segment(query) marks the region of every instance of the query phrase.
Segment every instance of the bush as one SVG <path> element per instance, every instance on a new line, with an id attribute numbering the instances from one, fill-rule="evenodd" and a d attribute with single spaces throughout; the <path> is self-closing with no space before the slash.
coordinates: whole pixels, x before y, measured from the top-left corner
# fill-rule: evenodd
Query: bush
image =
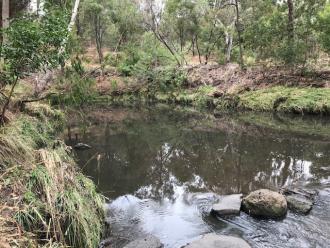
<path id="1" fill-rule="evenodd" d="M 67 69 L 65 75 L 59 81 L 56 85 L 56 91 L 60 93 L 54 95 L 51 99 L 51 103 L 54 105 L 59 105 L 64 104 L 69 105 L 78 106 L 91 103 L 96 100 L 97 94 L 95 87 L 95 80 L 87 77 L 83 77 L 79 74 L 73 70 Z"/>
<path id="2" fill-rule="evenodd" d="M 118 70 L 125 76 L 134 76 L 142 80 L 149 77 L 149 72 L 155 68 L 165 66 L 171 66 L 175 64 L 173 57 L 169 54 L 168 50 L 161 45 L 155 38 L 152 33 L 145 33 L 141 40 L 141 43 L 137 44 L 132 43 L 128 44 L 125 48 L 118 64 Z"/>

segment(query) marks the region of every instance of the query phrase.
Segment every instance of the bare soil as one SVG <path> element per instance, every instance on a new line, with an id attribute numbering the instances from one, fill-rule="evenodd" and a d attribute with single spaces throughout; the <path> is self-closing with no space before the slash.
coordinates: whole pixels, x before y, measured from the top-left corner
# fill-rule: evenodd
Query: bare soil
<path id="1" fill-rule="evenodd" d="M 319 71 L 311 73 L 304 73 L 301 71 L 295 71 L 281 67 L 266 68 L 258 67 L 250 68 L 246 70 L 241 70 L 238 64 L 228 64 L 226 65 L 206 65 L 190 67 L 186 68 L 188 72 L 188 83 L 189 87 L 195 87 L 203 85 L 209 85 L 217 87 L 220 91 L 228 93 L 241 93 L 239 91 L 252 90 L 280 85 L 306 87 L 323 87 L 330 88 L 330 71 Z"/>

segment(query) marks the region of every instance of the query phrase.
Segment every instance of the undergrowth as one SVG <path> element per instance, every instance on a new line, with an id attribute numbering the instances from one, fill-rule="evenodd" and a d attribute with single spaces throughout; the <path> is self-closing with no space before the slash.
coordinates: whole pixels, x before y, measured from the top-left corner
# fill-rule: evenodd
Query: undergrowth
<path id="1" fill-rule="evenodd" d="M 1 167 L 0 187 L 7 187 L 19 197 L 13 201 L 15 206 L 13 216 L 22 227 L 25 232 L 33 233 L 39 244 L 55 247 L 97 247 L 101 237 L 103 228 L 103 197 L 97 193 L 94 184 L 79 171 L 72 157 L 71 150 L 61 141 L 55 139 L 55 135 L 63 122 L 63 113 L 52 109 L 48 105 L 38 104 L 28 104 L 24 113 L 18 116 L 16 120 L 0 129 L 0 161 Z"/>
<path id="2" fill-rule="evenodd" d="M 52 95 L 51 100 L 51 104 L 54 105 L 79 106 L 92 103 L 97 99 L 97 94 L 95 86 L 95 81 L 94 79 L 79 73 L 74 70 L 67 69 L 66 73 L 61 77 L 58 80 L 53 91 L 57 93 L 57 94 Z"/>

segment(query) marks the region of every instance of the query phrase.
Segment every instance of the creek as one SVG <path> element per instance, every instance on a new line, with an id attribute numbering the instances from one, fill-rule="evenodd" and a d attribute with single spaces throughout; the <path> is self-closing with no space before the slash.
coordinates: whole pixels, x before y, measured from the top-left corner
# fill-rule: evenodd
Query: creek
<path id="1" fill-rule="evenodd" d="M 211 232 L 242 237 L 253 247 L 330 247 L 330 123 L 328 118 L 285 116 L 247 113 L 214 115 L 195 111 L 186 111 L 163 108 L 110 109 L 103 112 L 102 116 L 107 118 L 100 121 L 90 118 L 89 125 L 85 126 L 78 121 L 72 121 L 66 141 L 73 146 L 77 141 L 89 144 L 92 148 L 88 150 L 77 151 L 78 163 L 86 175 L 93 179 L 101 192 L 109 198 L 106 220 L 112 228 L 108 235 L 113 247 L 122 247 L 128 242 L 146 234 L 151 234 L 159 238 L 167 248 L 178 248 L 195 239 L 200 235 Z M 276 190 L 291 185 L 318 190 L 319 194 L 311 212 L 306 216 L 289 212 L 284 220 L 260 220 L 241 212 L 240 216 L 229 218 L 217 218 L 209 214 L 214 193 L 220 195 L 239 193 L 247 194 L 254 190 L 264 188 Z"/>

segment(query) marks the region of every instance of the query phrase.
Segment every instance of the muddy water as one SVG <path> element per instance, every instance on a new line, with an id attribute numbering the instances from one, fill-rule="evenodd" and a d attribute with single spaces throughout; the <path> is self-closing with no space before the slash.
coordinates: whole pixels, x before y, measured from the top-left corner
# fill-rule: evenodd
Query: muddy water
<path id="1" fill-rule="evenodd" d="M 162 108 L 164 109 L 136 109 L 132 110 L 116 109 L 106 111 L 108 118 L 97 121 L 90 117 L 90 125 L 83 128 L 71 128 L 67 141 L 71 145 L 79 141 L 93 146 L 91 150 L 77 152 L 79 165 L 93 179 L 103 193 L 109 198 L 106 221 L 111 225 L 111 231 L 108 235 L 113 247 L 122 247 L 128 242 L 146 233 L 150 233 L 156 236 L 168 247 L 180 247 L 205 233 L 214 232 L 242 237 L 254 247 L 330 247 L 330 123 L 328 119 L 300 117 L 243 114 L 239 115 L 220 115 L 216 117 L 212 115 Z M 263 188 L 277 189 L 289 185 L 297 185 L 310 189 L 316 189 L 320 192 L 315 205 L 309 215 L 303 216 L 289 212 L 285 220 L 275 221 L 255 219 L 243 213 L 236 218 L 220 219 L 208 215 L 215 194 L 248 193 L 253 190 Z"/>

